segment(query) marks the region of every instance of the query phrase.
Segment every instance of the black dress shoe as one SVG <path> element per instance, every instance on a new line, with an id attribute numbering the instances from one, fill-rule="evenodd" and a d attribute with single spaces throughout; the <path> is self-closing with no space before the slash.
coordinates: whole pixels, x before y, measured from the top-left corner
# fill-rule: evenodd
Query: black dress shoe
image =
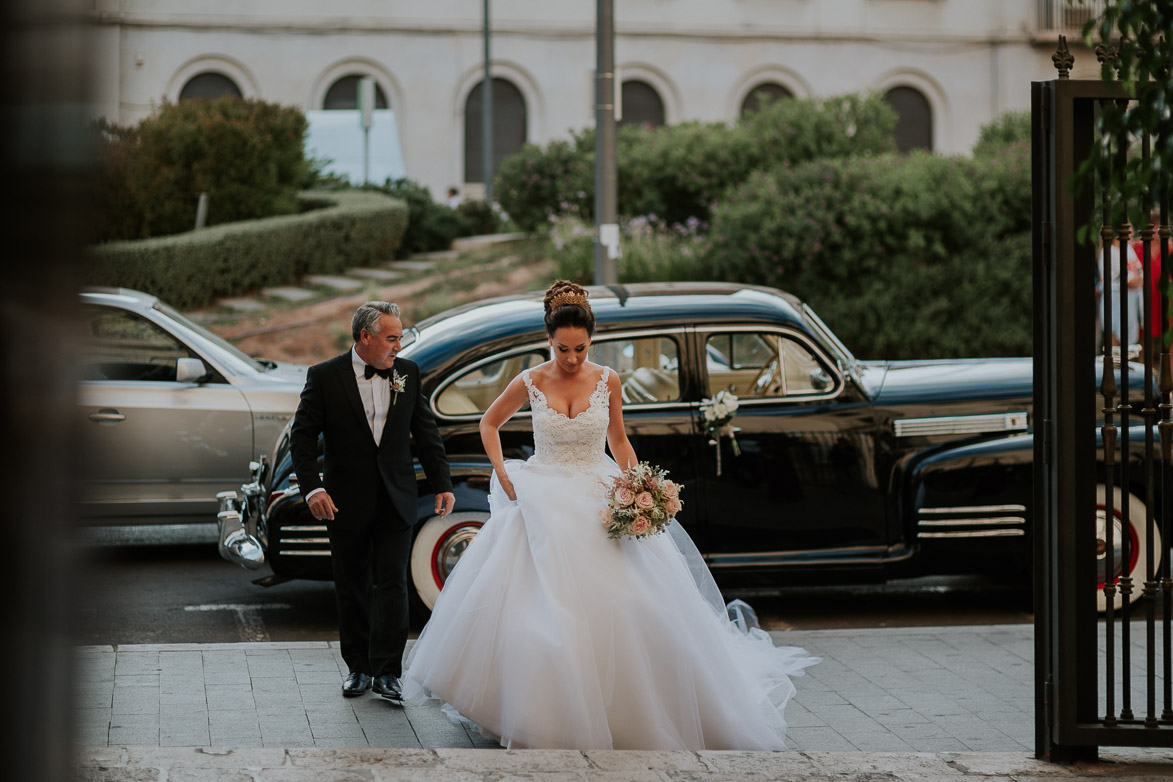
<path id="1" fill-rule="evenodd" d="M 359 672 L 350 672 L 346 678 L 342 687 L 342 692 L 345 697 L 352 697 L 359 696 L 366 692 L 372 685 L 372 677 L 367 674 Z"/>
<path id="2" fill-rule="evenodd" d="M 381 675 L 375 678 L 373 688 L 374 692 L 396 705 L 402 705 L 403 701 L 401 681 L 398 677 L 387 675 Z"/>

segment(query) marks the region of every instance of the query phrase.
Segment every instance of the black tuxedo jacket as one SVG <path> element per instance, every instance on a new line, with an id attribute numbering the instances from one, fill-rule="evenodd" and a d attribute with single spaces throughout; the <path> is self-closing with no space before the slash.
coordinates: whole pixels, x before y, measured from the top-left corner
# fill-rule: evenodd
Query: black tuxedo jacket
<path id="1" fill-rule="evenodd" d="M 413 435 L 418 456 L 435 493 L 452 491 L 449 466 L 435 421 L 420 390 L 418 365 L 408 360 L 397 357 L 392 368 L 406 379 L 404 392 L 392 393 L 380 445 L 376 446 L 363 406 L 349 352 L 310 367 L 291 431 L 291 455 L 303 498 L 319 486 L 327 490 L 338 509 L 330 525 L 340 529 L 357 529 L 368 523 L 375 509 L 380 483 L 385 487 L 400 522 L 407 527 L 417 523 L 417 487 L 408 434 Z M 319 434 L 323 435 L 325 456 L 324 484 L 318 475 L 317 444 Z M 375 376 L 375 382 L 392 382 Z"/>

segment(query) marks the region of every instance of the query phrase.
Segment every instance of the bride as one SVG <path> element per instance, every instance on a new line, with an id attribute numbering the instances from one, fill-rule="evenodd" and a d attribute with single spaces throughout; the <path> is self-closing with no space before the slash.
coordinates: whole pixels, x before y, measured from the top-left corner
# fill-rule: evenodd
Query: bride
<path id="1" fill-rule="evenodd" d="M 609 539 L 601 522 L 604 483 L 619 473 L 619 466 L 605 453 L 604 442 L 624 467 L 637 463 L 622 421 L 620 378 L 613 372 L 586 359 L 595 323 L 585 289 L 573 283 L 558 280 L 545 293 L 545 319 L 553 359 L 518 375 L 484 414 L 479 430 L 495 471 L 490 490 L 491 516 L 454 568 L 409 656 L 403 679 L 405 699 L 419 704 L 438 697 L 450 718 L 474 724 L 482 733 L 511 748 L 687 750 L 712 749 L 784 749 L 784 707 L 795 690 L 790 678 L 817 661 L 800 649 L 774 647 L 766 632 L 728 618 L 718 590 L 693 543 L 678 523 L 669 524 L 669 533 L 641 539 Z M 535 453 L 528 461 L 504 460 L 498 429 L 528 401 L 532 411 Z"/>

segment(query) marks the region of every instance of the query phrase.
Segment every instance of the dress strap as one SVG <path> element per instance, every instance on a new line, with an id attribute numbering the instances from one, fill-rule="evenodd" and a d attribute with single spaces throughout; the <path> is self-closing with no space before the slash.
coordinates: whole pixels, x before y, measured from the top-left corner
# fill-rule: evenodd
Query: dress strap
<path id="1" fill-rule="evenodd" d="M 606 384 L 609 376 L 610 369 L 608 366 L 604 365 L 602 374 L 601 378 L 599 382 L 602 384 Z"/>
<path id="2" fill-rule="evenodd" d="M 545 403 L 545 398 L 541 391 L 536 386 L 532 380 L 528 367 L 521 372 L 521 376 L 526 387 L 531 401 L 531 407 L 534 400 L 539 400 Z"/>

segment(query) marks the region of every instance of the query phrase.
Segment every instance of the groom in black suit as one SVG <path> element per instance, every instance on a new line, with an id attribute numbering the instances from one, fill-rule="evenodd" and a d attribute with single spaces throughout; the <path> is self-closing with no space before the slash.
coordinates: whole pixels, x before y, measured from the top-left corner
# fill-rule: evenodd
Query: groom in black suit
<path id="1" fill-rule="evenodd" d="M 420 393 L 419 370 L 415 363 L 398 358 L 403 331 L 398 305 L 371 301 L 357 309 L 352 320 L 353 349 L 310 368 L 291 431 L 291 449 L 294 468 L 311 514 L 327 526 L 333 566 L 342 655 L 350 670 L 342 688 L 345 697 L 360 695 L 369 688 L 393 702 L 402 704 L 400 676 L 408 629 L 408 569 L 413 528 L 418 516 L 416 482 L 408 434 L 414 438 L 418 458 L 435 493 L 435 513 L 446 517 L 455 504 L 446 454 L 432 414 Z M 317 441 L 323 435 L 325 458 L 324 483 L 318 476 Z"/>

